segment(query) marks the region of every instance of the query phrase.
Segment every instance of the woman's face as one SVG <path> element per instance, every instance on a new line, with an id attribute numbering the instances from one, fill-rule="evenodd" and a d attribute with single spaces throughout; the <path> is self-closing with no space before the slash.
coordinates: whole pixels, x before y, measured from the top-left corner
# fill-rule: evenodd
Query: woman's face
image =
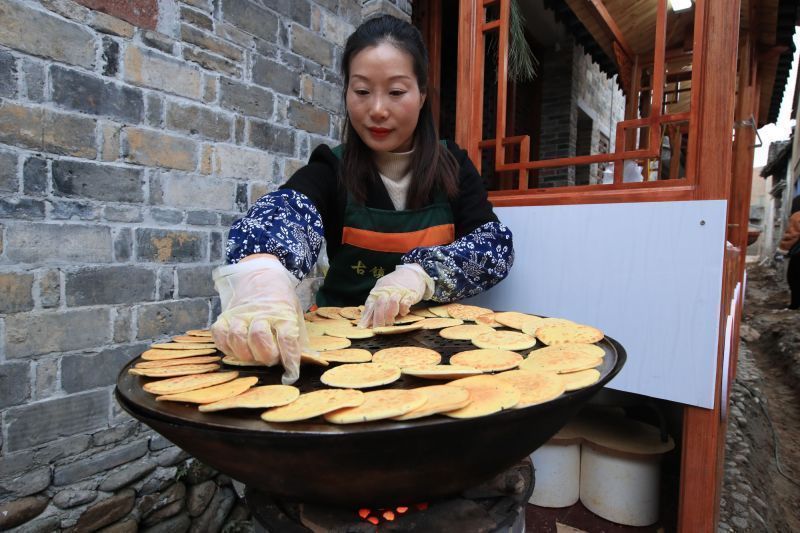
<path id="1" fill-rule="evenodd" d="M 421 93 L 414 73 L 412 55 L 386 42 L 366 48 L 353 56 L 350 61 L 350 75 L 346 95 L 346 103 L 349 119 L 360 138 L 374 151 L 402 152 L 411 150 L 413 146 L 413 134 L 419 118 L 419 113 L 425 100 L 425 95 Z"/>

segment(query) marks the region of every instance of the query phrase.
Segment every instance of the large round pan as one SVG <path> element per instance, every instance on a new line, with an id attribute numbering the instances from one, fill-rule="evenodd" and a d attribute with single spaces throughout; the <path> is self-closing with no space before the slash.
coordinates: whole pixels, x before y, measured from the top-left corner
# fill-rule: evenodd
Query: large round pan
<path id="1" fill-rule="evenodd" d="M 607 337 L 598 344 L 606 351 L 600 381 L 589 387 L 567 393 L 546 403 L 519 409 L 512 409 L 476 419 L 455 419 L 439 416 L 405 422 L 385 421 L 348 425 L 332 425 L 320 418 L 300 423 L 266 423 L 259 418 L 260 410 L 235 410 L 201 414 L 194 405 L 172 402 L 158 402 L 141 388 L 148 379 L 128 374 L 130 363 L 119 374 L 116 391 L 117 400 L 126 411 L 201 461 L 246 484 L 283 499 L 333 504 L 382 506 L 423 501 L 449 496 L 480 483 L 509 468 L 548 440 L 598 391 L 620 371 L 626 359 L 625 351 L 617 341 Z M 412 345 L 431 347 L 439 351 L 446 362 L 453 353 L 474 348 L 469 342 L 444 340 L 434 332 L 418 331 L 400 336 L 379 337 L 353 342 L 354 346 L 375 350 L 389 346 Z M 299 387 L 304 393 L 324 387 L 319 380 L 322 368 L 303 366 Z M 280 369 L 241 370 L 241 375 L 259 375 L 259 385 L 280 383 Z M 405 388 L 431 385 L 431 381 L 405 377 L 391 386 Z"/>

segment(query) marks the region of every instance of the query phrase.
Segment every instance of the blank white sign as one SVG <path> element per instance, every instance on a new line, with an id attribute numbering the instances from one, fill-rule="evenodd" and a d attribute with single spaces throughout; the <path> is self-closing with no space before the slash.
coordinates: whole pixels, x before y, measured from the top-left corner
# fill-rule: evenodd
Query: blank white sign
<path id="1" fill-rule="evenodd" d="M 514 310 L 570 319 L 598 327 L 621 343 L 627 351 L 627 361 L 621 373 L 609 383 L 611 388 L 707 408 L 713 408 L 725 238 L 726 201 L 690 201 L 641 203 L 496 208 L 497 215 L 513 232 L 516 258 L 509 277 L 492 289 L 472 299 L 474 303 L 498 310 Z"/>

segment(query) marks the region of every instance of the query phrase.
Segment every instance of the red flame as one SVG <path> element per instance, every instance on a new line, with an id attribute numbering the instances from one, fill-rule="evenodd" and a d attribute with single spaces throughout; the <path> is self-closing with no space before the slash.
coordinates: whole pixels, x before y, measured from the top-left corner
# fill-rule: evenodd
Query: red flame
<path id="1" fill-rule="evenodd" d="M 391 508 L 382 508 L 375 510 L 368 508 L 362 508 L 358 509 L 357 513 L 360 518 L 377 526 L 383 521 L 392 521 L 396 519 L 397 515 L 401 515 L 407 513 L 411 509 L 407 506 L 398 506 L 393 509 Z M 427 502 L 414 504 L 414 508 L 418 511 L 424 511 L 429 507 Z"/>

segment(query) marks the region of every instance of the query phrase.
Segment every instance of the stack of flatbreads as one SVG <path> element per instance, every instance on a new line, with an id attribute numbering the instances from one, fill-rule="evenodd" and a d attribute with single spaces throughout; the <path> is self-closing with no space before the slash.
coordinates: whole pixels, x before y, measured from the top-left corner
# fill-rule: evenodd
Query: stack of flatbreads
<path id="1" fill-rule="evenodd" d="M 319 378 L 326 388 L 303 394 L 294 386 L 258 385 L 259 377 L 240 377 L 238 371 L 221 368 L 220 362 L 232 366 L 259 366 L 263 363 L 240 361 L 230 356 L 221 357 L 208 330 L 191 330 L 165 343 L 153 344 L 128 372 L 157 380 L 145 383 L 143 389 L 160 400 L 196 404 L 202 413 L 233 409 L 260 409 L 263 421 L 286 423 L 320 417 L 336 425 L 387 419 L 410 420 L 439 414 L 455 418 L 480 417 L 508 409 L 526 407 L 550 401 L 569 391 L 586 387 L 598 381 L 605 350 L 596 344 L 604 337 L 600 330 L 562 318 L 545 318 L 515 311 L 499 312 L 472 305 L 455 303 L 413 310 L 390 326 L 367 329 L 356 326 L 364 307 L 322 307 L 304 315 L 312 352 L 302 354 L 302 362 L 328 367 Z M 352 346 L 352 342 L 378 335 L 402 333 L 421 329 L 435 331 L 443 338 L 469 342 L 475 347 L 453 354 L 445 364 L 440 353 L 432 349 L 402 344 L 375 352 Z M 404 376 L 437 382 L 411 389 L 386 388 Z"/>

